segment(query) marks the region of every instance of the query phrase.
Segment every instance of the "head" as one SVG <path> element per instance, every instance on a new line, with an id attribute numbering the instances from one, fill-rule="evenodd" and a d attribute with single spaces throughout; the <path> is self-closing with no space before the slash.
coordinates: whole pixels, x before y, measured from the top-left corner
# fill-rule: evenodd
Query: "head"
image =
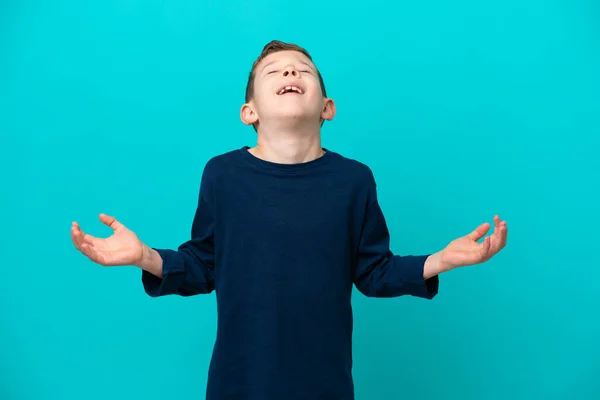
<path id="1" fill-rule="evenodd" d="M 299 124 L 321 126 L 325 120 L 331 120 L 335 115 L 335 103 L 327 97 L 323 79 L 307 50 L 297 45 L 276 41 L 270 41 L 264 48 L 253 64 L 249 75 L 246 90 L 245 103 L 241 109 L 240 115 L 243 122 L 254 127 L 257 132 L 261 123 L 265 124 L 291 127 Z"/>

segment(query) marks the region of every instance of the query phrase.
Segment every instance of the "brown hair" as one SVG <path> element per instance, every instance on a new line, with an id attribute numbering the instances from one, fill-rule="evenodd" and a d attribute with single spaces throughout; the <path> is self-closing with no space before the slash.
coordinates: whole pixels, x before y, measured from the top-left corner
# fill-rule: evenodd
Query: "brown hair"
<path id="1" fill-rule="evenodd" d="M 246 88 L 245 101 L 248 102 L 253 98 L 254 89 L 255 71 L 257 66 L 264 58 L 273 53 L 281 51 L 296 51 L 303 54 L 312 62 L 312 58 L 307 50 L 295 44 L 283 42 L 277 40 L 273 40 L 264 46 L 263 50 L 253 64 L 249 75 Z M 322 93 L 325 98 L 327 96 L 323 79 L 317 68 L 317 73 L 320 83 Z"/>

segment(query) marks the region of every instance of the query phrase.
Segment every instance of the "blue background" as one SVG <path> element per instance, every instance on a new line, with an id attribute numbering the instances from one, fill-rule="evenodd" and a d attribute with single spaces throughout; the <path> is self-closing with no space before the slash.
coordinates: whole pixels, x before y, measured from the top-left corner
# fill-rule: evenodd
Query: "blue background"
<path id="1" fill-rule="evenodd" d="M 338 107 L 338 116 L 323 128 L 324 146 L 370 165 L 378 179 L 380 199 L 389 224 L 394 251 L 401 254 L 434 252 L 498 214 L 509 222 L 509 245 L 487 264 L 452 271 L 442 276 L 439 296 L 432 302 L 411 298 L 371 299 L 355 294 L 355 373 L 357 399 L 600 399 L 598 210 L 600 130 L 600 6 L 593 0 L 479 2 L 475 1 L 367 2 L 315 1 L 290 3 L 270 1 L 3 1 L 0 6 L 1 259 L 0 399 L 132 399 L 203 398 L 216 324 L 215 296 L 150 299 L 142 290 L 139 271 L 129 267 L 108 269 L 92 263 L 74 249 L 69 238 L 70 223 L 76 219 L 87 232 L 103 237 L 111 233 L 96 217 L 101 212 L 116 216 L 152 247 L 174 247 L 188 239 L 202 169 L 209 157 L 255 142 L 255 132 L 238 120 L 250 65 L 271 38 L 299 43 L 311 52 Z"/>

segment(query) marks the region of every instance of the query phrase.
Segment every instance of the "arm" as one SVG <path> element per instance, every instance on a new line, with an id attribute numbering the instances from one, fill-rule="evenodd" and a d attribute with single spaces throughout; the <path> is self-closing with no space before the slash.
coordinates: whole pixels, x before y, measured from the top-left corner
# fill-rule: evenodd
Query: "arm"
<path id="1" fill-rule="evenodd" d="M 358 289 L 368 297 L 390 297 L 409 295 L 431 299 L 438 293 L 439 275 L 452 269 L 486 262 L 506 246 L 507 238 L 507 224 L 496 215 L 494 219 L 494 233 L 484 238 L 490 229 L 492 224 L 484 223 L 468 234 L 453 240 L 443 249 L 433 254 L 417 256 L 404 256 L 394 255 L 389 248 L 389 234 L 384 217 L 377 201 L 374 184 L 370 193 L 370 205 L 366 212 L 358 253 L 354 282 Z"/>
<path id="2" fill-rule="evenodd" d="M 153 297 L 175 294 L 182 296 L 188 296 L 211 293 L 215 287 L 214 254 L 214 214 L 212 204 L 212 191 L 205 171 L 201 186 L 198 204 L 193 221 L 191 239 L 179 246 L 177 250 L 152 248 L 144 245 L 142 259 L 137 265 L 142 271 L 142 280 L 144 288 L 147 294 Z"/>
<path id="3" fill-rule="evenodd" d="M 437 265 L 435 261 L 438 256 L 434 255 L 401 256 L 393 254 L 390 249 L 390 240 L 389 233 L 385 219 L 377 200 L 375 185 L 373 185 L 369 195 L 369 205 L 366 211 L 358 251 L 354 279 L 354 283 L 360 292 L 369 297 L 394 297 L 408 295 L 431 299 L 438 293 L 439 280 L 435 269 Z"/>

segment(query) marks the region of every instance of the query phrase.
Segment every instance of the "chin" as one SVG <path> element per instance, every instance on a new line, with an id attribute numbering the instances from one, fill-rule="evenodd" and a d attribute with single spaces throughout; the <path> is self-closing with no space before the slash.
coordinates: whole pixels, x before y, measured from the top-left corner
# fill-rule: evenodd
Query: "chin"
<path id="1" fill-rule="evenodd" d="M 288 106 L 286 107 L 281 107 L 276 110 L 275 109 L 273 114 L 275 114 L 280 117 L 284 117 L 302 119 L 310 119 L 319 118 L 320 112 L 315 110 L 300 106 Z"/>
<path id="2" fill-rule="evenodd" d="M 320 118 L 311 113 L 293 112 L 286 112 L 278 114 L 275 118 L 280 121 L 284 121 L 290 123 L 296 123 L 300 124 L 300 123 L 304 124 L 310 121 L 316 121 Z"/>

